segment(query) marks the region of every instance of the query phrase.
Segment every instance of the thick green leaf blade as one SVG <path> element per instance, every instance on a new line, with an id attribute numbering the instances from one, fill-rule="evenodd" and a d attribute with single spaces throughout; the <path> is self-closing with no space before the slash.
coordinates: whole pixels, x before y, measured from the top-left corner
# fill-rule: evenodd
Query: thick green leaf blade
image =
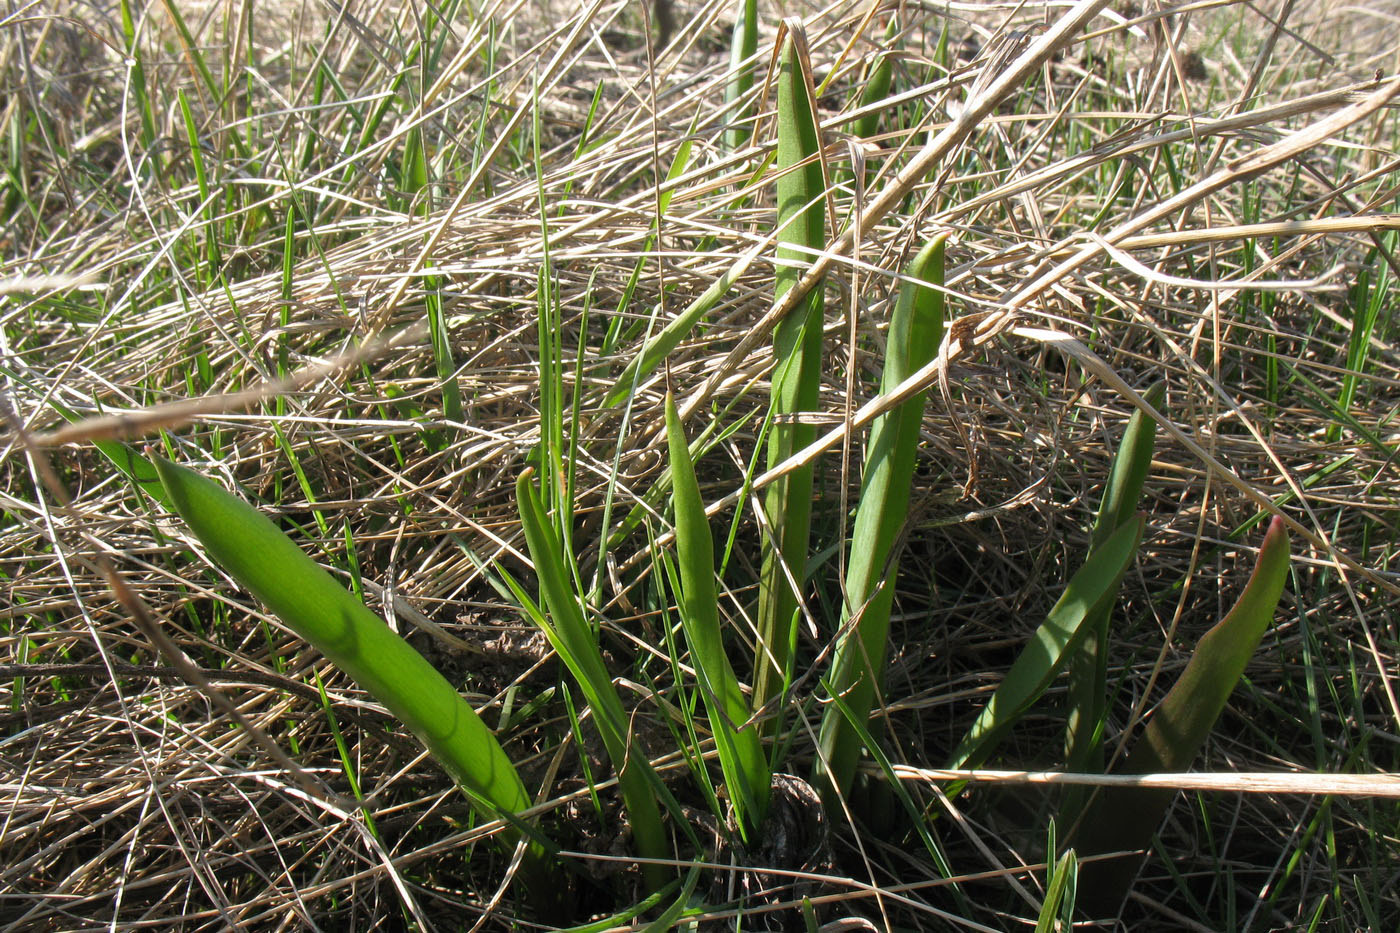
<path id="1" fill-rule="evenodd" d="M 1140 409 L 1135 409 L 1129 421 L 1111 467 L 1099 513 L 1091 539 L 1091 547 L 1098 546 L 1120 527 L 1133 518 L 1138 510 L 1138 501 L 1151 465 L 1155 444 L 1157 422 Z M 1143 400 L 1153 408 L 1160 408 L 1165 398 L 1165 382 L 1156 382 L 1143 393 Z"/>
<path id="2" fill-rule="evenodd" d="M 1231 611 L 1201 638 L 1186 667 L 1152 717 L 1121 770 L 1128 774 L 1184 772 L 1200 751 L 1274 615 L 1286 581 L 1290 558 L 1290 544 L 1282 519 L 1273 518 L 1249 581 Z M 1176 791 L 1152 789 L 1113 788 L 1101 790 L 1080 825 L 1074 844 L 1082 856 L 1146 848 Z M 1092 911 L 1107 913 L 1121 904 L 1141 859 L 1122 858 L 1083 864 L 1081 870 L 1083 899 Z"/>
<path id="3" fill-rule="evenodd" d="M 158 457 L 150 458 L 174 508 L 215 561 L 286 624 L 350 676 L 418 736 L 449 773 L 492 818 L 526 810 L 532 803 L 514 766 L 494 736 L 470 706 L 432 665 L 365 607 L 260 512 L 207 478 Z"/>
<path id="4" fill-rule="evenodd" d="M 1145 523 L 1140 516 L 1115 531 L 1087 560 L 1083 567 L 1072 577 L 1063 594 L 1017 659 L 967 734 L 954 751 L 948 768 L 975 768 L 982 764 L 1005 734 L 1045 691 L 1088 633 L 1086 622 L 1100 604 L 1114 593 L 1136 550 Z"/>
<path id="5" fill-rule="evenodd" d="M 825 245 L 825 205 L 818 128 L 803 55 L 796 35 L 789 30 L 781 55 L 777 100 L 777 205 L 778 237 L 775 297 L 780 298 L 798 283 L 804 269 Z M 754 706 L 762 708 L 783 691 L 791 676 L 790 657 L 795 638 L 799 599 L 787 576 L 803 582 L 809 548 L 814 467 L 805 465 L 769 485 L 764 502 L 773 537 L 764 539 L 757 622 L 759 645 L 754 682 Z M 817 409 L 821 382 L 823 306 L 822 289 L 816 286 L 774 329 L 775 370 L 772 380 L 770 407 L 775 415 L 791 415 Z M 783 422 L 770 427 L 766 466 L 773 468 L 815 439 L 813 424 Z M 769 720 L 775 730 L 780 716 Z"/>
<path id="6" fill-rule="evenodd" d="M 680 581 L 680 616 L 701 685 L 725 778 L 739 815 L 739 824 L 745 841 L 751 841 L 763 821 L 767 808 L 771 778 L 756 724 L 744 725 L 752 713 L 724 649 L 714 577 L 713 540 L 685 434 L 670 393 L 666 397 L 665 416 L 673 486 L 677 559 Z"/>
<path id="7" fill-rule="evenodd" d="M 921 392 L 879 418 L 872 425 L 846 572 L 842 630 L 855 619 L 854 627 L 836 650 L 829 679 L 832 689 L 844 698 L 848 709 L 868 718 L 882 675 L 894 588 L 891 550 L 907 515 L 926 397 Z M 933 359 L 941 342 L 945 315 L 943 284 L 946 234 L 929 242 L 912 261 L 891 316 L 880 391 L 887 392 Z M 849 791 L 863 745 L 837 707 L 828 705 L 821 727 L 818 783 L 824 793 Z"/>
<path id="8" fill-rule="evenodd" d="M 1107 650 L 1113 603 L 1111 599 L 1089 620 L 1090 633 L 1071 662 L 1067 701 L 1066 750 L 1069 770 L 1077 772 L 1097 772 L 1103 769 L 1101 730 L 1107 696 Z M 1157 422 L 1138 408 L 1131 417 L 1114 457 L 1091 539 L 1090 552 L 1135 515 L 1154 452 Z M 1159 408 L 1165 397 L 1165 383 L 1157 382 L 1144 393 L 1144 400 L 1154 408 Z M 1067 807 L 1076 811 L 1080 803 L 1079 795 L 1073 792 L 1067 799 Z"/>

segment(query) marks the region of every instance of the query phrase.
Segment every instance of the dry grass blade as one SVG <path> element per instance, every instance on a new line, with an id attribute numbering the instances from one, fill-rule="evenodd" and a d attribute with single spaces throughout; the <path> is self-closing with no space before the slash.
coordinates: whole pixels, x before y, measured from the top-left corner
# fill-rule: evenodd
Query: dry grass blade
<path id="1" fill-rule="evenodd" d="M 369 342 L 357 349 L 326 362 L 306 367 L 286 378 L 268 381 L 244 390 L 167 403 L 149 408 L 87 418 L 49 432 L 34 434 L 33 439 L 36 444 L 47 446 L 137 439 L 165 430 L 174 430 L 187 425 L 201 417 L 234 413 L 340 375 L 348 369 L 421 342 L 427 334 L 427 324 L 409 327 L 387 340 Z"/>
<path id="2" fill-rule="evenodd" d="M 1379 87 L 1363 99 L 1290 135 L 1276 143 L 1262 147 L 1246 156 L 1236 159 L 1175 195 L 1156 204 L 1103 235 L 1102 241 L 1111 245 L 1153 223 L 1172 216 L 1216 192 L 1259 175 L 1315 147 L 1330 137 L 1386 107 L 1400 92 L 1400 78 L 1379 82 Z M 1020 308 L 1104 249 L 1096 243 L 1082 248 L 1071 257 L 1042 272 L 1033 273 L 1029 282 L 1007 298 L 1006 303 L 1010 309 Z"/>
<path id="3" fill-rule="evenodd" d="M 913 781 L 982 783 L 1012 785 L 1049 785 L 1090 787 L 1156 789 L 1261 794 L 1333 795 L 1400 799 L 1400 776 L 1387 774 L 1379 775 L 1274 772 L 1166 773 L 1133 774 L 1125 773 L 1098 774 L 1052 771 L 1025 771 L 998 769 L 929 769 L 896 765 L 893 770 L 901 778 Z"/>

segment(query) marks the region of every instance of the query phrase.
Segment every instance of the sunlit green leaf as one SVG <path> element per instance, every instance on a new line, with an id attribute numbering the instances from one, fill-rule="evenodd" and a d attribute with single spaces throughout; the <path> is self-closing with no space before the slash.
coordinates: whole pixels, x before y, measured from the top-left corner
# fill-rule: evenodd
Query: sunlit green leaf
<path id="1" fill-rule="evenodd" d="M 474 710 L 435 668 L 300 549 L 262 513 L 203 476 L 154 456 L 153 465 L 173 506 L 215 562 L 270 609 L 289 628 L 308 641 L 390 711 L 417 736 L 490 819 L 520 813 L 532 803 L 512 762 Z"/>
<path id="2" fill-rule="evenodd" d="M 907 517 L 926 396 L 921 392 L 875 420 L 872 425 L 853 530 L 845 582 L 842 629 L 854 626 L 836 649 L 829 678 L 831 689 L 843 698 L 847 708 L 868 717 L 881 683 L 894 587 L 893 544 Z M 886 340 L 886 357 L 881 379 L 881 392 L 888 392 L 935 357 L 941 340 L 944 324 L 944 235 L 929 242 L 912 261 L 892 312 Z M 835 705 L 828 707 L 822 722 L 818 777 L 824 792 L 848 792 L 863 745 Z"/>
<path id="3" fill-rule="evenodd" d="M 672 476 L 676 531 L 676 547 L 680 584 L 680 614 L 685 635 L 700 682 L 727 785 L 738 812 L 741 831 L 746 841 L 754 841 L 767 809 L 771 776 L 755 724 L 744 725 L 752 713 L 724 649 L 714 577 L 713 540 L 686 439 L 672 397 L 667 393 L 665 414 Z"/>

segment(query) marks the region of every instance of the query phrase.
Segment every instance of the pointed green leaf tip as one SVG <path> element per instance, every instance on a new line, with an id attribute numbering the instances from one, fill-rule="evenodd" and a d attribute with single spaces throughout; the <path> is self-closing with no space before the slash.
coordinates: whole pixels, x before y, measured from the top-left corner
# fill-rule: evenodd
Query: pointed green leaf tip
<path id="1" fill-rule="evenodd" d="M 1290 543 L 1282 518 L 1273 517 L 1250 579 L 1231 611 L 1201 638 L 1186 667 L 1154 714 L 1120 771 L 1130 774 L 1184 772 L 1200 751 L 1274 615 L 1287 578 L 1290 560 Z M 1154 789 L 1102 788 L 1071 840 L 1081 856 L 1146 849 L 1176 791 Z M 1080 888 L 1086 909 L 1098 917 L 1119 909 L 1142 859 L 1133 857 L 1083 863 Z"/>
<path id="2" fill-rule="evenodd" d="M 672 473 L 681 622 L 702 689 L 721 764 L 738 815 L 741 835 L 748 844 L 754 844 L 768 808 L 771 776 L 756 724 L 743 725 L 751 716 L 750 708 L 724 649 L 715 583 L 711 532 L 687 442 L 672 395 L 668 392 L 665 401 L 665 420 Z"/>
<path id="3" fill-rule="evenodd" d="M 291 629 L 313 645 L 413 731 L 489 819 L 526 810 L 532 803 L 510 759 L 472 708 L 427 661 L 310 558 L 263 514 L 202 475 L 157 457 L 150 457 L 174 508 L 217 564 L 262 602 Z"/>
<path id="4" fill-rule="evenodd" d="M 1086 621 L 1094 618 L 1096 610 L 1116 593 L 1121 579 L 1134 555 L 1144 527 L 1144 518 L 1140 514 L 1118 529 L 1098 548 L 1093 551 L 1067 585 L 1064 592 L 1018 657 L 977 719 L 951 756 L 949 768 L 979 768 L 1008 731 L 1031 707 L 1050 685 L 1088 633 Z"/>
<path id="5" fill-rule="evenodd" d="M 1290 559 L 1290 542 L 1281 517 L 1273 517 L 1249 581 L 1232 610 L 1201 639 L 1181 675 L 1149 723 L 1142 741 L 1129 757 L 1124 769 L 1128 774 L 1184 770 L 1195 759 L 1271 621 L 1282 594 Z"/>

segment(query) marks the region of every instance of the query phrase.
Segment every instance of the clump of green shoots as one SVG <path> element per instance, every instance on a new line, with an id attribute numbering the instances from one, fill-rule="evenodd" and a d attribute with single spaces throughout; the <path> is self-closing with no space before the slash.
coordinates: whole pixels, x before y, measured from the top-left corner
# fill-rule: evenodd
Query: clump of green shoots
<path id="1" fill-rule="evenodd" d="M 1123 439 L 1115 453 L 1084 566 L 1073 576 L 1061 597 L 1018 658 L 951 757 L 949 768 L 978 768 L 1013 725 L 1026 713 L 1067 665 L 1071 668 L 1070 708 L 1068 712 L 1067 743 L 1071 763 L 1092 756 L 1091 744 L 1102 738 L 1088 723 L 1102 723 L 1108 627 L 1123 575 L 1134 558 L 1145 522 L 1136 505 L 1152 461 L 1156 422 L 1139 408 L 1131 417 Z M 1154 408 L 1161 404 L 1166 389 L 1160 382 L 1144 393 L 1147 403 Z M 1066 797 L 1066 809 L 1079 805 L 1074 795 Z"/>

